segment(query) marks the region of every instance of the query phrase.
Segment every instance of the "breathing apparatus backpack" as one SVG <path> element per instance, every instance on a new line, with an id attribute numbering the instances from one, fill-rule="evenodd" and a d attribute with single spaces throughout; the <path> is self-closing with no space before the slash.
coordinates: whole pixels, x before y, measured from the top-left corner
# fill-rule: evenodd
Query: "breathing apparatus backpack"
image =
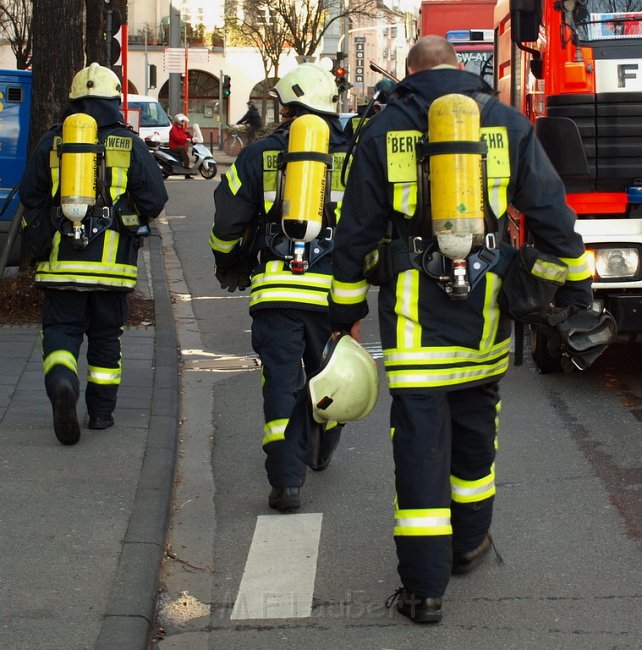
<path id="1" fill-rule="evenodd" d="M 487 147 L 482 135 L 481 120 L 494 101 L 494 97 L 485 93 L 477 93 L 474 98 L 460 94 L 450 94 L 439 97 L 429 106 L 426 135 L 416 143 L 417 173 L 417 206 L 414 216 L 403 224 L 394 226 L 399 230 L 394 237 L 391 229 L 379 249 L 364 261 L 364 273 L 376 279 L 388 278 L 396 272 L 414 268 L 430 276 L 452 300 L 465 300 L 487 271 L 493 270 L 504 279 L 499 303 L 512 319 L 523 321 L 539 318 L 551 302 L 557 289 L 564 283 L 568 269 L 558 258 L 540 252 L 532 246 L 525 246 L 519 252 L 503 241 L 503 232 L 489 205 L 486 165 Z"/>
<path id="2" fill-rule="evenodd" d="M 113 137 L 121 144 L 112 146 L 110 142 L 111 136 L 106 139 L 107 144 L 99 142 L 97 122 L 93 117 L 84 113 L 75 113 L 65 118 L 62 127 L 62 137 L 58 136 L 54 141 L 54 149 L 51 167 L 57 170 L 59 177 L 60 206 L 54 208 L 53 221 L 55 226 L 76 250 L 82 250 L 94 239 L 112 226 L 137 235 L 147 234 L 146 226 L 128 205 L 123 193 L 114 206 L 105 184 L 105 170 L 111 150 L 127 154 L 127 168 L 132 144 L 127 138 Z"/>
<path id="3" fill-rule="evenodd" d="M 315 114 L 304 114 L 294 119 L 289 129 L 288 150 L 279 154 L 276 199 L 266 218 L 266 243 L 273 254 L 278 258 L 287 260 L 293 274 L 302 274 L 320 258 L 331 252 L 334 223 L 328 212 L 333 157 L 329 152 L 330 129 L 326 121 Z"/>
<path id="4" fill-rule="evenodd" d="M 56 224 L 62 235 L 68 237 L 74 249 L 84 249 L 88 244 L 92 228 L 87 228 L 86 219 L 96 205 L 98 176 L 98 158 L 104 156 L 104 147 L 98 143 L 98 128 L 95 118 L 81 112 L 66 117 L 62 126 L 62 140 L 57 146 L 57 153 L 59 160 L 60 214 Z"/>
<path id="5" fill-rule="evenodd" d="M 453 93 L 436 98 L 428 108 L 427 135 L 417 143 L 417 211 L 410 225 L 408 244 L 411 265 L 433 278 L 452 300 L 464 300 L 486 271 L 496 266 L 499 261 L 496 220 L 492 219 L 486 196 L 486 145 L 481 136 L 481 116 L 478 102 L 469 96 Z M 487 100 L 489 95 L 479 95 Z"/>

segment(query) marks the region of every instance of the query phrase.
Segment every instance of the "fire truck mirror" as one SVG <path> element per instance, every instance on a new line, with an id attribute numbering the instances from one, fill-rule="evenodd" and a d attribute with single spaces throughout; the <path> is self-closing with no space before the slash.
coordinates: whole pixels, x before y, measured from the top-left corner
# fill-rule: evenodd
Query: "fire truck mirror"
<path id="1" fill-rule="evenodd" d="M 511 35 L 512 41 L 516 43 L 529 42 L 533 42 L 538 39 L 539 31 L 539 27 L 541 20 L 541 0 L 511 0 L 510 4 L 511 24 Z"/>

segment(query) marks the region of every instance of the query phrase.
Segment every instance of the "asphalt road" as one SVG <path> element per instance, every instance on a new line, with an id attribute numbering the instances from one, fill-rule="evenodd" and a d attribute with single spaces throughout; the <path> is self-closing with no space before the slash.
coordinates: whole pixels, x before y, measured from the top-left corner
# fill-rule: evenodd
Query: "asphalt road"
<path id="1" fill-rule="evenodd" d="M 444 603 L 444 620 L 439 626 L 417 626 L 382 604 L 399 587 L 392 533 L 393 475 L 388 428 L 389 399 L 383 382 L 379 403 L 368 419 L 348 425 L 330 467 L 324 473 L 309 473 L 304 489 L 301 515 L 277 515 L 267 507 L 268 484 L 263 466 L 260 376 L 250 343 L 247 292 L 232 295 L 218 289 L 207 241 L 213 213 L 212 191 L 216 181 L 168 181 L 167 219 L 161 226 L 168 279 L 173 299 L 182 354 L 181 439 L 172 521 L 163 571 L 157 644 L 159 650 L 347 648 L 360 650 L 422 648 L 642 649 L 640 540 L 642 535 L 642 501 L 641 497 L 642 345 L 616 345 L 589 371 L 567 375 L 538 375 L 526 352 L 524 365 L 512 368 L 503 382 L 495 517 L 492 530 L 501 561 L 495 556 L 471 576 L 452 578 Z M 372 313 L 363 325 L 363 342 L 379 357 L 377 324 Z M 371 290 L 370 305 L 374 311 L 377 293 Z"/>

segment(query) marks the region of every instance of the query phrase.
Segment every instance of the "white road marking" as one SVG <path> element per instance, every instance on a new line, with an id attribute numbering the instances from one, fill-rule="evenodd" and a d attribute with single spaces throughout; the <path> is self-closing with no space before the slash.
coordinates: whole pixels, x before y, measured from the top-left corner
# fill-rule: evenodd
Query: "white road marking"
<path id="1" fill-rule="evenodd" d="M 322 519 L 323 514 L 310 514 L 263 516 L 258 517 L 250 549 L 234 607 L 231 616 L 231 620 L 293 618 L 311 617 L 312 603 Z"/>

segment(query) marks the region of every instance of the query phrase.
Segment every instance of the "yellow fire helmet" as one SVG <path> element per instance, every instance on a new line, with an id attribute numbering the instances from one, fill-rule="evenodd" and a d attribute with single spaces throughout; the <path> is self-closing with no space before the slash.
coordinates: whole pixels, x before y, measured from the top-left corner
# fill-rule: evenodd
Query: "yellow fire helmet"
<path id="1" fill-rule="evenodd" d="M 281 105 L 296 104 L 306 107 L 312 111 L 324 114 L 336 114 L 338 97 L 336 83 L 332 74 L 319 65 L 305 62 L 283 76 L 274 87 L 270 94 L 276 95 Z"/>
<path id="2" fill-rule="evenodd" d="M 378 373 L 374 359 L 356 340 L 346 333 L 331 336 L 324 350 L 320 369 L 309 378 L 308 387 L 314 420 L 320 423 L 331 421 L 342 423 L 362 419 L 372 411 L 377 401 L 379 389 Z"/>
<path id="3" fill-rule="evenodd" d="M 76 100 L 87 97 L 92 97 L 106 99 L 120 99 L 122 87 L 120 80 L 116 74 L 111 70 L 94 62 L 87 67 L 79 71 L 75 76 L 72 82 L 69 97 L 70 100 Z"/>

